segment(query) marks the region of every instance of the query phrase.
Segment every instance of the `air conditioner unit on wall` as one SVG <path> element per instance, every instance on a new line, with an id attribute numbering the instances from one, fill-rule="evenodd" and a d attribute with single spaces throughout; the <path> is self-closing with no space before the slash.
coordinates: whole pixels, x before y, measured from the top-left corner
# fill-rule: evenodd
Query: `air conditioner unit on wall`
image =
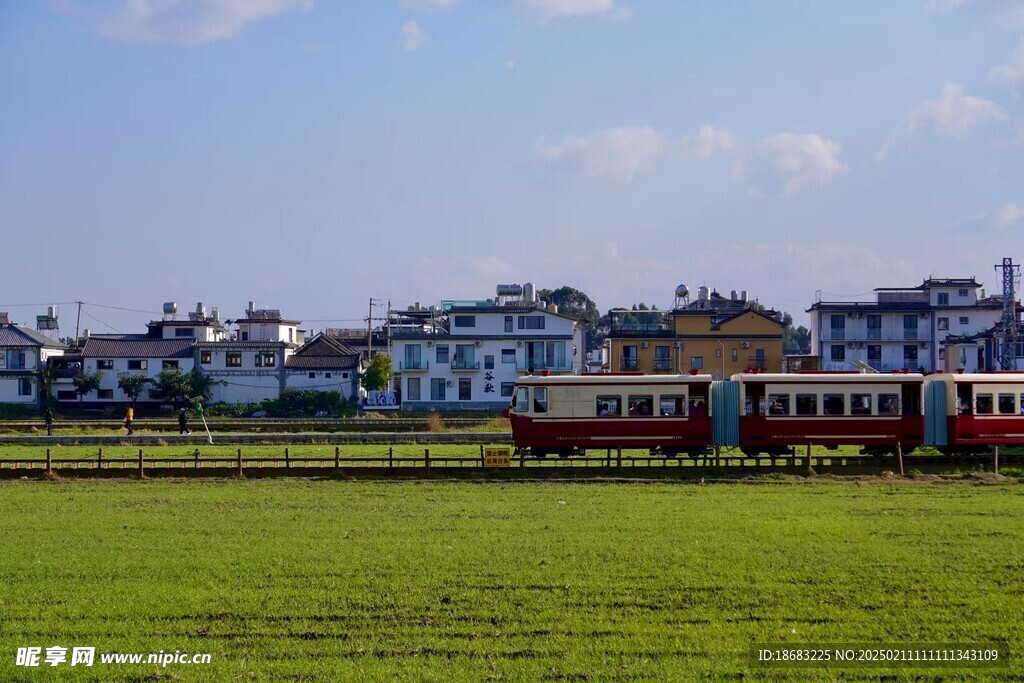
<path id="1" fill-rule="evenodd" d="M 742 341 L 740 345 L 741 347 L 745 349 L 750 347 L 750 343 L 747 341 Z"/>
<path id="2" fill-rule="evenodd" d="M 678 349 L 683 349 L 685 344 L 681 341 L 675 341 L 674 343 L 673 341 L 673 346 Z"/>
<path id="3" fill-rule="evenodd" d="M 429 348 L 433 346 L 433 341 L 427 341 L 426 346 Z"/>
<path id="4" fill-rule="evenodd" d="M 648 344 L 649 345 L 647 341 L 641 341 L 640 343 L 640 347 L 643 348 L 648 348 Z"/>
<path id="5" fill-rule="evenodd" d="M 450 387 L 449 388 L 453 386 L 453 382 L 451 380 L 447 380 L 446 383 L 446 387 Z"/>

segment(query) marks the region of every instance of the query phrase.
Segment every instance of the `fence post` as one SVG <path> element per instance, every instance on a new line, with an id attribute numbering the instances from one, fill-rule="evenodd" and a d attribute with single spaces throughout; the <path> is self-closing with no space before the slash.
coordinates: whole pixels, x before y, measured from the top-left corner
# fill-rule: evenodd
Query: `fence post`
<path id="1" fill-rule="evenodd" d="M 394 463 L 393 446 L 389 447 L 388 454 L 388 465 L 389 469 L 394 469 Z"/>
<path id="2" fill-rule="evenodd" d="M 899 468 L 900 476 L 905 476 L 903 454 L 901 443 L 897 441 L 897 452 Z"/>
<path id="3" fill-rule="evenodd" d="M 616 461 L 617 467 L 621 467 L 622 465 L 622 451 L 621 447 L 620 447 L 616 449 Z"/>
<path id="4" fill-rule="evenodd" d="M 50 475 L 52 471 L 51 462 L 51 449 L 47 447 L 46 452 L 46 473 Z"/>
<path id="5" fill-rule="evenodd" d="M 199 464 L 200 452 L 198 448 L 197 447 L 194 451 L 194 458 L 195 468 L 199 469 Z"/>
<path id="6" fill-rule="evenodd" d="M 425 466 L 426 468 L 430 468 L 430 456 L 429 449 L 425 449 Z"/>
<path id="7" fill-rule="evenodd" d="M 140 478 L 144 477 L 143 453 L 143 449 L 140 448 L 138 452 L 138 473 Z"/>
<path id="8" fill-rule="evenodd" d="M 285 456 L 286 468 L 290 468 L 290 452 L 288 447 L 286 447 L 285 452 Z"/>
<path id="9" fill-rule="evenodd" d="M 721 465 L 720 457 L 721 455 L 721 449 L 720 445 L 716 444 L 714 448 L 715 460 L 715 467 L 720 469 Z M 706 450 L 705 452 L 705 462 L 706 460 Z"/>
<path id="10" fill-rule="evenodd" d="M 97 469 L 102 469 L 103 451 L 102 447 L 100 447 L 98 452 L 97 465 Z"/>
<path id="11" fill-rule="evenodd" d="M 237 476 L 242 477 L 243 475 L 243 470 L 242 449 L 238 447 L 237 452 Z"/>
<path id="12" fill-rule="evenodd" d="M 479 447 L 479 451 L 480 463 L 482 467 L 485 465 L 484 454 L 484 446 L 481 444 Z"/>
<path id="13" fill-rule="evenodd" d="M 810 443 L 808 443 L 806 449 L 806 474 L 809 476 L 814 473 L 811 461 L 811 449 L 812 447 Z"/>
<path id="14" fill-rule="evenodd" d="M 611 467 L 611 449 L 609 448 L 607 449 L 606 450 L 606 467 Z"/>
<path id="15" fill-rule="evenodd" d="M 335 468 L 336 470 L 340 469 L 340 447 L 336 445 L 335 452 Z"/>
<path id="16" fill-rule="evenodd" d="M 994 447 L 994 473 L 998 475 L 999 473 L 999 447 L 998 445 Z"/>

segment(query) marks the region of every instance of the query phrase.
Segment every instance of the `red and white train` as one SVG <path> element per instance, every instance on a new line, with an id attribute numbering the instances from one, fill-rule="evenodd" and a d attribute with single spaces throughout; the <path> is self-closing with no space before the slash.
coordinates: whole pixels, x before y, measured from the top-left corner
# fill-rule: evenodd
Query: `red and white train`
<path id="1" fill-rule="evenodd" d="M 781 454 L 799 445 L 860 446 L 863 453 L 884 453 L 930 445 L 951 454 L 983 451 L 997 445 L 1024 444 L 1024 373 L 958 374 L 916 374 L 801 373 L 785 374 L 743 373 L 724 381 L 714 381 L 710 375 L 587 374 L 575 376 L 528 376 L 518 379 L 509 413 L 515 446 L 540 457 L 553 453 L 563 457 L 588 449 L 644 448 L 671 456 L 704 454 L 715 446 L 738 447 L 746 454 Z"/>

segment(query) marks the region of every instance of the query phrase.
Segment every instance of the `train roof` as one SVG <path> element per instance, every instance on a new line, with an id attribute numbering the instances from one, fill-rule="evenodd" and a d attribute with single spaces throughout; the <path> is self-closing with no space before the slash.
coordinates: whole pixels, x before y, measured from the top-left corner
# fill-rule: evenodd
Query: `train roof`
<path id="1" fill-rule="evenodd" d="M 793 384 L 804 383 L 833 383 L 838 384 L 865 383 L 869 384 L 921 382 L 925 376 L 919 373 L 896 373 L 892 374 L 876 373 L 741 373 L 733 375 L 730 379 L 734 381 L 745 382 L 785 383 Z"/>
<path id="2" fill-rule="evenodd" d="M 517 379 L 516 384 L 569 385 L 581 386 L 596 385 L 677 384 L 684 383 L 712 383 L 713 377 L 709 374 L 697 374 L 671 375 L 594 373 L 596 374 L 547 376 L 537 375 L 524 376 Z"/>
<path id="3" fill-rule="evenodd" d="M 1020 383 L 1024 382 L 1024 372 L 994 372 L 992 373 L 944 373 L 934 374 L 927 377 L 925 381 L 951 381 L 954 383 L 999 383 L 1003 384 L 1012 383 Z"/>

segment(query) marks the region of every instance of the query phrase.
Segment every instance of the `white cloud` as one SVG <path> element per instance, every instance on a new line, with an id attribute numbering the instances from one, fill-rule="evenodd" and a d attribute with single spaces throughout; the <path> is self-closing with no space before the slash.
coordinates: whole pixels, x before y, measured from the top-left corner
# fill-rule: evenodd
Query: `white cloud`
<path id="1" fill-rule="evenodd" d="M 1024 40 L 1021 40 L 1018 44 L 1011 56 L 1009 63 L 995 67 L 989 72 L 989 78 L 994 81 L 1007 82 L 1014 83 L 1024 78 Z"/>
<path id="2" fill-rule="evenodd" d="M 838 143 L 815 134 L 780 133 L 764 139 L 757 144 L 750 153 L 736 163 L 733 172 L 734 177 L 745 178 L 756 188 L 765 193 L 792 195 L 806 185 L 822 185 L 848 169 L 840 160 L 842 149 Z"/>
<path id="3" fill-rule="evenodd" d="M 951 136 L 963 136 L 978 124 L 991 120 L 1002 121 L 1008 118 L 1007 111 L 992 101 L 963 94 L 963 86 L 957 83 L 947 82 L 938 98 L 924 102 L 909 112 L 906 119 L 907 128 L 912 133 L 922 131 Z"/>
<path id="4" fill-rule="evenodd" d="M 509 58 L 504 61 L 503 65 L 506 69 L 510 70 L 514 70 L 517 65 L 515 59 Z"/>
<path id="5" fill-rule="evenodd" d="M 400 8 L 420 11 L 441 10 L 445 10 L 453 8 L 458 2 L 458 0 L 400 0 L 398 4 Z"/>
<path id="6" fill-rule="evenodd" d="M 630 18 L 629 8 L 619 4 L 614 0 L 521 0 L 529 13 L 542 21 L 546 21 L 554 19 L 591 16 L 615 20 L 625 20 Z"/>
<path id="7" fill-rule="evenodd" d="M 427 36 L 416 21 L 409 21 L 401 26 L 401 46 L 403 50 L 410 51 L 416 50 L 423 46 L 427 40 Z"/>
<path id="8" fill-rule="evenodd" d="M 312 5 L 312 0 L 124 0 L 120 2 L 95 5 L 75 6 L 73 11 L 83 14 L 93 22 L 101 34 L 109 38 L 131 42 L 156 43 L 171 43 L 189 45 L 208 43 L 236 36 L 249 23 L 296 10 L 308 10 Z"/>
<path id="9" fill-rule="evenodd" d="M 995 210 L 991 216 L 993 225 L 999 230 L 1005 230 L 1015 227 L 1024 226 L 1024 208 L 1013 203 L 1006 203 Z"/>
<path id="10" fill-rule="evenodd" d="M 639 171 L 651 168 L 668 147 L 666 137 L 651 127 L 621 127 L 608 129 L 586 136 L 568 136 L 559 145 L 543 146 L 538 150 L 540 157 L 555 165 L 567 167 L 584 176 L 602 176 L 631 181 Z"/>
<path id="11" fill-rule="evenodd" d="M 735 133 L 727 129 L 714 127 L 708 123 L 701 127 L 696 135 L 683 141 L 684 150 L 687 155 L 703 160 L 709 159 L 717 153 L 734 149 L 738 143 L 738 138 Z"/>

